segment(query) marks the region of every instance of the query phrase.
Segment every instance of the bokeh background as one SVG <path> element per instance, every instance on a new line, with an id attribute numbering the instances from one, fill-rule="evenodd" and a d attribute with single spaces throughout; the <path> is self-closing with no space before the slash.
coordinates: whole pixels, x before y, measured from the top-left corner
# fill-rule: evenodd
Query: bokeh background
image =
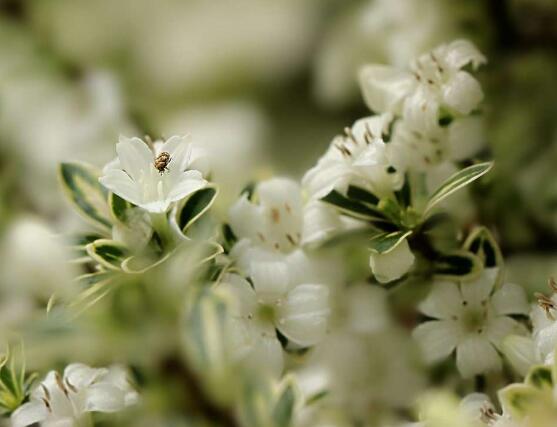
<path id="1" fill-rule="evenodd" d="M 64 233 L 82 226 L 63 199 L 55 176 L 58 161 L 79 159 L 101 166 L 112 158 L 118 135 L 149 135 L 154 139 L 178 133 L 190 133 L 196 142 L 209 150 L 217 181 L 223 189 L 219 207 L 223 213 L 240 188 L 251 179 L 282 173 L 297 178 L 314 163 L 335 134 L 358 118 L 369 114 L 360 96 L 356 78 L 358 67 L 371 61 L 402 65 L 418 54 L 453 38 L 467 37 L 477 44 L 490 60 L 478 75 L 485 90 L 486 144 L 497 164 L 488 187 L 475 196 L 480 221 L 496 230 L 513 279 L 533 289 L 545 289 L 547 277 L 557 274 L 557 2 L 550 0 L 241 0 L 219 2 L 198 0 L 0 0 L 0 232 L 2 248 L 0 281 L 4 292 L 29 265 L 29 261 L 44 262 L 45 253 L 34 253 L 33 240 L 44 226 Z"/>

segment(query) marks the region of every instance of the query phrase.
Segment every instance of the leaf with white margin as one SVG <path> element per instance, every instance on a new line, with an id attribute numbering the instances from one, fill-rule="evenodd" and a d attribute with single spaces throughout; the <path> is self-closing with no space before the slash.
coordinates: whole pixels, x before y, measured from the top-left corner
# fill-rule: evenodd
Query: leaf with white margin
<path id="1" fill-rule="evenodd" d="M 106 239 L 100 239 L 87 245 L 86 248 L 88 255 L 102 266 L 111 270 L 120 270 L 122 262 L 130 255 L 127 246 L 117 241 Z"/>
<path id="2" fill-rule="evenodd" d="M 478 227 L 473 230 L 466 239 L 463 247 L 464 249 L 473 253 L 480 257 L 487 268 L 503 266 L 503 257 L 500 249 L 492 234 L 487 228 L 482 226 L 483 227 Z"/>
<path id="3" fill-rule="evenodd" d="M 185 234 L 192 226 L 200 218 L 208 211 L 214 202 L 218 194 L 218 189 L 213 186 L 208 186 L 195 192 L 184 202 L 179 206 L 176 212 L 176 221 L 179 228 Z"/>
<path id="4" fill-rule="evenodd" d="M 185 240 L 182 244 L 182 247 L 167 253 L 161 258 L 154 260 L 150 257 L 139 255 L 132 255 L 122 261 L 121 267 L 124 272 L 131 274 L 142 274 L 164 263 L 178 250 L 184 249 L 183 245 L 192 244 L 195 255 L 196 262 L 200 265 L 205 263 L 213 259 L 220 254 L 224 252 L 222 246 L 214 242 L 194 242 Z"/>
<path id="5" fill-rule="evenodd" d="M 373 237 L 369 241 L 369 248 L 374 252 L 381 254 L 387 253 L 394 249 L 405 239 L 412 234 L 412 231 L 395 231 L 397 232 L 386 233 L 382 233 Z"/>
<path id="6" fill-rule="evenodd" d="M 100 172 L 90 165 L 79 163 L 61 163 L 59 167 L 59 177 L 65 194 L 81 216 L 92 224 L 105 230 L 110 230 L 112 223 L 107 200 L 108 196 L 108 191 L 98 181 Z"/>
<path id="7" fill-rule="evenodd" d="M 554 384 L 553 385 L 552 368 L 549 366 L 542 365 L 538 365 L 531 368 L 527 375 L 525 379 L 525 384 L 529 385 L 537 389 L 544 390 L 552 391 Z"/>
<path id="8" fill-rule="evenodd" d="M 493 166 L 493 162 L 486 162 L 472 165 L 459 171 L 454 174 L 441 184 L 441 185 L 430 197 L 425 208 L 423 216 L 426 217 L 436 205 L 446 198 L 479 178 L 489 172 Z"/>
<path id="9" fill-rule="evenodd" d="M 230 382 L 230 376 L 235 374 L 229 359 L 230 356 L 227 347 L 228 340 L 226 335 L 229 330 L 226 325 L 230 316 L 230 303 L 228 298 L 216 292 L 214 288 L 205 287 L 201 288 L 192 287 L 189 292 L 181 324 L 181 344 L 190 366 L 196 375 L 203 375 L 205 389 L 215 401 L 222 403 L 229 401 L 234 390 L 227 386 Z"/>
<path id="10" fill-rule="evenodd" d="M 437 278 L 449 280 L 469 280 L 476 277 L 481 273 L 483 264 L 481 259 L 474 254 L 466 251 L 456 251 L 440 255 L 434 262 L 434 273 Z"/>
<path id="11" fill-rule="evenodd" d="M 297 386 L 293 377 L 287 376 L 280 385 L 278 396 L 272 414 L 275 427 L 287 427 L 291 425 L 296 405 L 298 399 Z"/>
<path id="12" fill-rule="evenodd" d="M 134 206 L 130 203 L 117 195 L 111 192 L 109 195 L 108 202 L 111 215 L 114 220 L 124 224 L 127 222 L 127 210 Z"/>

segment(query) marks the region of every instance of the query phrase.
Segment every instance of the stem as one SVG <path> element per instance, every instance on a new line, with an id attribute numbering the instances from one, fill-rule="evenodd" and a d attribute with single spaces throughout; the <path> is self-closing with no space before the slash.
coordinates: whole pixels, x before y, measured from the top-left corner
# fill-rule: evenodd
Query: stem
<path id="1" fill-rule="evenodd" d="M 167 252 L 175 247 L 175 242 L 174 236 L 170 227 L 169 222 L 167 216 L 165 212 L 161 213 L 150 213 L 151 223 L 153 228 L 159 237 L 164 251 Z"/>

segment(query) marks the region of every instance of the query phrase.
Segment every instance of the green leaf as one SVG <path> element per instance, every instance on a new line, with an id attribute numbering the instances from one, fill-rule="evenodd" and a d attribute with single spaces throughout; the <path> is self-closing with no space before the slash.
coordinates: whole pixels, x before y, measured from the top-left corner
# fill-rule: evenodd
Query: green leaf
<path id="1" fill-rule="evenodd" d="M 430 232 L 440 226 L 444 225 L 449 224 L 453 221 L 452 217 L 449 213 L 445 212 L 436 212 L 428 217 L 421 225 L 420 231 L 424 233 Z"/>
<path id="2" fill-rule="evenodd" d="M 439 278 L 451 280 L 468 280 L 476 277 L 480 274 L 482 267 L 482 262 L 477 256 L 469 252 L 463 251 L 457 251 L 446 254 L 439 255 L 434 262 L 434 274 Z"/>
<path id="3" fill-rule="evenodd" d="M 473 165 L 463 169 L 454 174 L 445 181 L 430 197 L 427 203 L 424 213 L 424 217 L 427 216 L 436 205 L 449 196 L 487 173 L 492 168 L 493 164 L 492 162 L 486 162 Z"/>
<path id="4" fill-rule="evenodd" d="M 110 212 L 114 220 L 119 222 L 125 225 L 128 219 L 127 216 L 127 212 L 133 205 L 127 201 L 123 199 L 114 193 L 110 192 L 108 201 Z"/>
<path id="5" fill-rule="evenodd" d="M 295 390 L 293 384 L 287 383 L 285 387 L 280 394 L 275 405 L 272 416 L 276 427 L 287 427 L 291 425 L 295 405 L 296 401 L 296 397 Z"/>
<path id="6" fill-rule="evenodd" d="M 79 276 L 74 280 L 77 282 L 78 286 L 84 289 L 87 289 L 95 285 L 100 282 L 108 280 L 112 278 L 114 273 L 111 271 L 99 271 L 101 272 L 90 273 Z"/>
<path id="7" fill-rule="evenodd" d="M 181 341 L 186 356 L 190 365 L 196 374 L 203 375 L 204 385 L 214 400 L 221 402 L 227 401 L 230 397 L 231 389 L 225 385 L 230 383 L 231 377 L 237 373 L 232 364 L 226 346 L 227 339 L 226 335 L 229 331 L 227 325 L 230 319 L 229 304 L 229 299 L 212 288 L 190 289 L 182 322 Z"/>
<path id="8" fill-rule="evenodd" d="M 84 233 L 71 236 L 69 240 L 70 244 L 69 250 L 71 251 L 71 263 L 86 263 L 90 262 L 90 258 L 85 247 L 96 240 L 106 237 L 97 233 Z"/>
<path id="9" fill-rule="evenodd" d="M 79 276 L 76 280 L 77 284 L 83 289 L 69 305 L 70 308 L 77 309 L 77 313 L 80 313 L 93 305 L 109 293 L 113 286 L 117 277 L 114 271 L 102 271 L 94 273 Z"/>
<path id="10" fill-rule="evenodd" d="M 238 240 L 229 224 L 223 224 L 221 232 L 222 233 L 223 247 L 225 252 L 228 253 L 232 248 L 237 241 Z"/>
<path id="11" fill-rule="evenodd" d="M 321 199 L 323 201 L 336 207 L 342 214 L 358 219 L 370 222 L 376 227 L 382 230 L 391 231 L 397 228 L 388 219 L 384 213 L 374 206 L 350 199 L 333 189 L 331 192 Z"/>
<path id="12" fill-rule="evenodd" d="M 520 420 L 527 416 L 531 409 L 542 402 L 543 397 L 538 389 L 525 384 L 512 384 L 499 391 L 499 398 L 502 404 L 512 417 L 518 420 Z"/>
<path id="13" fill-rule="evenodd" d="M 350 199 L 355 200 L 359 202 L 375 206 L 379 203 L 379 198 L 369 191 L 358 186 L 350 185 L 347 191 L 347 197 Z"/>
<path id="14" fill-rule="evenodd" d="M 405 239 L 412 234 L 412 231 L 395 231 L 397 232 L 386 233 L 382 233 L 373 237 L 369 241 L 369 248 L 374 252 L 380 254 L 388 253 L 399 245 Z"/>
<path id="15" fill-rule="evenodd" d="M 214 187 L 206 187 L 191 195 L 177 211 L 177 222 L 180 229 L 185 233 L 213 204 L 219 191 Z"/>
<path id="16" fill-rule="evenodd" d="M 122 243 L 106 239 L 100 239 L 86 246 L 87 253 L 92 259 L 96 261 L 104 267 L 113 270 L 120 270 L 122 262 L 130 255 L 126 246 Z"/>
<path id="17" fill-rule="evenodd" d="M 467 238 L 463 246 L 464 249 L 475 254 L 482 259 L 484 265 L 489 268 L 501 266 L 503 263 L 503 257 L 500 248 L 490 231 L 484 227 L 476 227 Z"/>
<path id="18" fill-rule="evenodd" d="M 550 366 L 539 365 L 531 368 L 525 379 L 525 383 L 535 388 L 540 389 L 546 389 L 549 391 L 553 390 L 552 370 Z"/>
<path id="19" fill-rule="evenodd" d="M 107 200 L 108 192 L 98 181 L 100 173 L 91 166 L 79 163 L 62 163 L 59 168 L 59 175 L 62 186 L 67 197 L 74 206 L 79 214 L 91 223 L 104 229 L 109 229 L 112 227 Z"/>

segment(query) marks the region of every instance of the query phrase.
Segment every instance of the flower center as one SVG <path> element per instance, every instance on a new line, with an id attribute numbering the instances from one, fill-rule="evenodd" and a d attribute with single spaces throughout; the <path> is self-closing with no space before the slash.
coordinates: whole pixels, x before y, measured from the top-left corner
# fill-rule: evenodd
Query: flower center
<path id="1" fill-rule="evenodd" d="M 487 314 L 485 310 L 479 309 L 472 308 L 464 310 L 462 314 L 460 320 L 466 332 L 471 333 L 476 333 L 480 334 L 483 332 L 486 318 Z"/>
<path id="2" fill-rule="evenodd" d="M 276 313 L 275 306 L 270 304 L 260 304 L 257 311 L 256 316 L 257 320 L 261 322 L 266 324 L 270 323 L 274 323 L 276 317 Z"/>

